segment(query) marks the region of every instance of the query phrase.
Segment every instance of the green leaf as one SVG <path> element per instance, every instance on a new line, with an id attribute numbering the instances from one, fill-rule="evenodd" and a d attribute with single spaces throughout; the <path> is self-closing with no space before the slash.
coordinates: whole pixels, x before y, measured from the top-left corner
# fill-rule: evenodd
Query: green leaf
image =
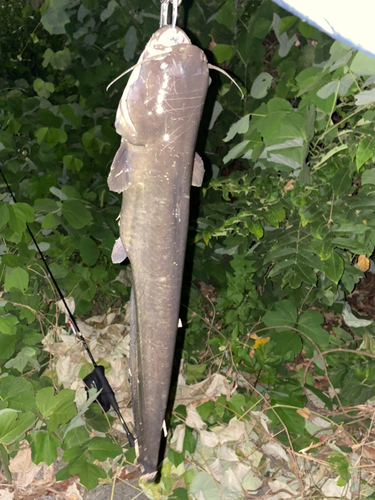
<path id="1" fill-rule="evenodd" d="M 9 434 L 14 426 L 17 419 L 20 414 L 17 410 L 11 409 L 2 409 L 0 412 L 0 443 L 7 442 L 2 439 Z"/>
<path id="2" fill-rule="evenodd" d="M 73 475 L 78 474 L 80 478 L 80 482 L 87 488 L 90 489 L 95 488 L 98 484 L 98 479 L 101 478 L 103 479 L 107 477 L 107 475 L 105 471 L 97 466 L 89 462 L 83 457 L 73 465 L 69 470 L 70 474 Z"/>
<path id="3" fill-rule="evenodd" d="M 28 204 L 24 203 L 15 203 L 12 207 L 17 217 L 18 218 L 23 220 L 27 223 L 30 223 L 34 221 L 35 216 L 33 208 Z"/>
<path id="4" fill-rule="evenodd" d="M 71 59 L 71 54 L 68 48 L 66 46 L 63 50 L 55 52 L 55 53 L 49 48 L 45 51 L 44 56 L 43 67 L 47 67 L 50 63 L 53 69 L 59 70 L 63 70 L 67 69 L 70 63 Z"/>
<path id="5" fill-rule="evenodd" d="M 89 434 L 87 429 L 83 426 L 79 426 L 69 430 L 64 438 L 64 444 L 65 448 L 64 449 L 68 450 L 75 446 L 83 447 L 86 449 L 89 439 Z"/>
<path id="6" fill-rule="evenodd" d="M 77 172 L 79 172 L 83 166 L 83 162 L 80 159 L 70 155 L 66 155 L 63 157 L 63 161 L 66 166 L 68 170 L 73 170 Z"/>
<path id="7" fill-rule="evenodd" d="M 312 247 L 315 253 L 319 256 L 322 261 L 327 260 L 331 255 L 334 249 L 334 245 L 332 241 L 332 234 L 328 233 L 322 240 L 314 239 L 311 244 Z"/>
<path id="8" fill-rule="evenodd" d="M 125 36 L 125 45 L 123 53 L 124 57 L 126 61 L 130 61 L 133 59 L 138 41 L 136 28 L 134 26 L 130 26 Z"/>
<path id="9" fill-rule="evenodd" d="M 11 408 L 25 412 L 29 410 L 36 409 L 36 406 L 33 388 L 31 383 L 24 378 L 7 375 L 9 376 L 0 378 L 0 399 L 3 401 L 8 401 Z"/>
<path id="10" fill-rule="evenodd" d="M 293 107 L 290 102 L 289 102 L 285 99 L 284 99 L 277 97 L 270 99 L 267 103 L 267 108 L 270 114 L 271 113 L 275 113 L 281 111 L 291 112 L 295 113 Z"/>
<path id="11" fill-rule="evenodd" d="M 45 229 L 50 229 L 54 228 L 59 225 L 59 221 L 56 218 L 52 213 L 50 213 L 45 216 L 42 221 L 42 228 Z"/>
<path id="12" fill-rule="evenodd" d="M 362 185 L 370 184 L 374 185 L 375 183 L 375 169 L 371 169 L 369 170 L 365 170 L 362 175 L 361 182 Z M 0 207 L 0 212 L 1 210 L 1 205 Z M 1 221 L 1 217 L 0 215 L 0 219 Z"/>
<path id="13" fill-rule="evenodd" d="M 338 284 L 339 280 L 340 280 L 344 270 L 344 264 L 343 260 L 336 252 L 332 252 L 331 256 L 327 260 L 323 261 L 322 268 L 323 271 L 329 279 L 331 279 L 334 283 Z"/>
<path id="14" fill-rule="evenodd" d="M 293 303 L 289 300 L 286 300 L 275 303 L 275 312 L 269 311 L 263 316 L 263 320 L 264 324 L 268 327 L 279 327 L 276 331 L 285 330 L 285 326 L 295 327 L 297 320 L 297 310 Z"/>
<path id="15" fill-rule="evenodd" d="M 228 403 L 229 408 L 234 411 L 237 417 L 243 415 L 244 411 L 244 409 L 243 409 L 246 404 L 246 402 L 245 398 L 243 394 L 234 394 L 230 399 Z"/>
<path id="16" fill-rule="evenodd" d="M 67 140 L 67 136 L 66 132 L 62 130 L 57 128 L 53 127 L 49 128 L 47 133 L 46 136 L 46 140 L 51 147 L 53 147 L 59 143 L 65 143 Z"/>
<path id="17" fill-rule="evenodd" d="M 340 478 L 344 479 L 342 486 L 348 483 L 351 477 L 350 469 L 351 467 L 348 457 L 341 453 L 335 451 L 330 454 L 328 458 L 328 462 L 331 468 L 335 472 L 340 472 Z"/>
<path id="18" fill-rule="evenodd" d="M 24 292 L 27 290 L 29 281 L 29 275 L 26 270 L 18 267 L 13 269 L 7 277 L 6 277 L 4 285 L 6 290 L 10 291 L 11 289 L 15 289 Z"/>
<path id="19" fill-rule="evenodd" d="M 317 96 L 321 98 L 321 99 L 325 99 L 334 94 L 338 91 L 339 83 L 339 81 L 335 80 L 330 82 L 325 85 L 317 92 Z"/>
<path id="20" fill-rule="evenodd" d="M 267 95 L 268 91 L 271 86 L 273 79 L 273 78 L 270 74 L 266 72 L 262 72 L 254 81 L 250 92 L 251 96 L 255 99 L 262 99 Z"/>
<path id="21" fill-rule="evenodd" d="M 273 330 L 267 331 L 267 334 L 274 343 L 275 344 L 274 351 L 276 354 L 282 358 L 284 362 L 289 361 L 293 361 L 295 356 L 301 353 L 302 349 L 302 342 L 300 336 L 296 333 L 292 331 L 285 330 L 281 330 L 277 329 L 277 331 Z"/>
<path id="22" fill-rule="evenodd" d="M 5 157 L 14 151 L 14 144 L 12 134 L 7 131 L 0 131 L 0 157 Z"/>
<path id="23" fill-rule="evenodd" d="M 49 0 L 49 6 L 42 16 L 41 19 L 43 26 L 50 34 L 66 34 L 65 26 L 70 20 L 68 15 L 64 9 L 69 6 L 69 0 Z"/>
<path id="24" fill-rule="evenodd" d="M 15 325 L 19 323 L 17 317 L 10 315 L 6 316 L 0 316 L 0 333 L 4 335 L 15 335 L 16 333 L 16 329 Z"/>
<path id="25" fill-rule="evenodd" d="M 289 285 L 293 290 L 298 289 L 301 285 L 304 282 L 310 285 L 315 286 L 317 278 L 315 273 L 313 269 L 309 265 L 303 264 L 298 262 L 298 263 L 288 270 L 288 271 L 283 278 L 282 283 L 283 286 Z"/>
<path id="26" fill-rule="evenodd" d="M 298 322 L 298 329 L 304 333 L 316 344 L 322 349 L 329 344 L 329 333 L 319 326 L 324 323 L 324 319 L 323 315 L 319 312 L 314 310 L 308 310 L 302 314 Z M 306 342 L 306 338 L 304 336 L 302 341 Z"/>
<path id="27" fill-rule="evenodd" d="M 96 244 L 91 238 L 87 237 L 82 237 L 80 241 L 79 247 L 82 260 L 85 264 L 89 266 L 93 266 L 96 262 L 100 254 L 100 250 Z"/>
<path id="28" fill-rule="evenodd" d="M 375 90 L 373 87 L 373 89 L 366 91 L 361 92 L 356 95 L 355 98 L 355 103 L 357 106 L 366 105 L 372 104 L 375 100 Z"/>
<path id="29" fill-rule="evenodd" d="M 65 451 L 62 458 L 63 461 L 71 463 L 74 463 L 79 460 L 83 457 L 87 458 L 87 447 L 86 442 L 84 446 L 72 446 L 65 450 Z M 87 443 L 88 444 L 89 440 Z"/>
<path id="30" fill-rule="evenodd" d="M 358 76 L 375 75 L 375 59 L 369 55 L 368 55 L 361 51 L 358 51 L 352 61 L 350 67 L 351 71 Z"/>
<path id="31" fill-rule="evenodd" d="M 213 53 L 216 59 L 218 64 L 221 64 L 226 61 L 230 61 L 232 58 L 236 53 L 236 47 L 232 46 L 233 45 L 220 44 L 216 44 L 214 48 L 213 49 Z"/>
<path id="32" fill-rule="evenodd" d="M 17 370 L 21 373 L 23 372 L 25 368 L 28 364 L 32 366 L 35 370 L 39 370 L 40 366 L 36 358 L 37 350 L 31 347 L 24 347 L 15 357 L 7 361 L 4 366 L 7 368 L 13 368 Z"/>
<path id="33" fill-rule="evenodd" d="M 172 494 L 168 497 L 171 500 L 189 500 L 187 491 L 185 488 L 179 487 L 181 488 L 176 488 L 174 489 Z"/>
<path id="34" fill-rule="evenodd" d="M 99 461 L 104 462 L 108 458 L 115 458 L 122 454 L 122 448 L 117 444 L 111 442 L 107 439 L 100 438 L 98 437 L 94 437 L 89 441 L 88 450 L 91 456 Z"/>
<path id="35" fill-rule="evenodd" d="M 333 177 L 331 181 L 332 189 L 336 196 L 340 196 L 350 189 L 352 182 L 352 174 L 351 170 L 347 167 L 342 167 L 344 168 L 339 169 L 337 173 Z"/>
<path id="36" fill-rule="evenodd" d="M 64 389 L 54 396 L 54 388 L 48 387 L 39 391 L 36 396 L 36 402 L 39 410 L 44 417 L 49 418 L 48 427 L 49 431 L 52 432 L 56 430 L 60 424 L 67 422 L 76 415 L 77 411 L 74 403 L 75 391 L 68 389 Z"/>
<path id="37" fill-rule="evenodd" d="M 49 82 L 45 82 L 39 78 L 38 78 L 33 82 L 33 87 L 38 96 L 43 98 L 48 99 L 53 92 L 54 92 L 55 88 L 53 84 Z"/>
<path id="38" fill-rule="evenodd" d="M 116 1 L 114 0 L 110 0 L 108 3 L 107 7 L 101 12 L 100 16 L 100 20 L 103 22 L 107 20 L 113 13 L 118 5 Z"/>
<path id="39" fill-rule="evenodd" d="M 62 213 L 69 223 L 74 229 L 81 229 L 90 223 L 93 219 L 91 214 L 85 207 L 81 201 L 75 200 L 65 200 L 62 205 Z"/>
<path id="40" fill-rule="evenodd" d="M 47 432 L 43 432 L 39 431 L 34 432 L 27 437 L 31 445 L 32 457 L 33 463 L 38 464 L 43 461 L 46 465 L 51 465 L 57 458 L 57 451 L 56 449 L 59 445 L 61 448 L 61 443 L 58 439 Z"/>
<path id="41" fill-rule="evenodd" d="M 2 466 L 4 473 L 5 477 L 9 484 L 12 484 L 12 477 L 11 473 L 9 469 L 9 457 L 6 449 L 4 445 L 0 444 L 0 463 Z"/>
<path id="42" fill-rule="evenodd" d="M 191 454 L 193 454 L 195 450 L 196 444 L 196 439 L 192 432 L 189 428 L 185 427 L 185 434 L 183 448 L 183 452 L 187 451 Z"/>
<path id="43" fill-rule="evenodd" d="M 290 433 L 295 434 L 303 434 L 305 427 L 305 419 L 297 413 L 297 409 L 287 408 L 282 408 L 278 407 L 273 410 L 279 415 L 279 416 L 284 425 L 285 425 Z M 274 422 L 277 422 L 278 425 L 280 425 L 280 421 L 276 419 L 275 415 L 272 415 L 273 411 L 269 410 L 267 413 L 268 417 Z M 287 400 L 284 404 L 288 404 Z"/>
<path id="44" fill-rule="evenodd" d="M 375 387 L 363 384 L 358 381 L 354 380 L 350 381 L 351 380 L 345 382 L 340 390 L 340 398 L 343 404 L 348 404 L 359 405 L 363 404 L 375 395 Z"/>
<path id="45" fill-rule="evenodd" d="M 43 127 L 38 129 L 34 132 L 34 134 L 37 139 L 37 143 L 40 145 L 45 139 L 48 131 L 48 127 Z"/>
<path id="46" fill-rule="evenodd" d="M 8 206 L 6 203 L 0 202 L 0 229 L 2 229 L 8 223 L 10 218 L 10 214 Z"/>
<path id="47" fill-rule="evenodd" d="M 16 203 L 13 205 L 9 206 L 10 216 L 9 224 L 12 230 L 17 233 L 21 234 L 26 228 L 26 224 L 34 221 L 34 212 L 33 208 L 29 205 L 25 203 Z"/>
<path id="48" fill-rule="evenodd" d="M 223 25 L 232 33 L 236 27 L 237 19 L 237 14 L 234 0 L 227 0 L 218 12 L 216 16 L 215 21 Z"/>
<path id="49" fill-rule="evenodd" d="M 206 364 L 196 365 L 185 364 L 185 368 L 187 379 L 187 383 L 191 383 L 196 382 L 203 379 L 207 366 Z"/>
<path id="50" fill-rule="evenodd" d="M 30 412 L 27 412 L 23 414 L 15 410 L 11 409 L 4 409 L 0 411 L 0 443 L 6 445 L 21 439 L 24 434 L 34 423 L 36 419 L 35 415 Z"/>
<path id="51" fill-rule="evenodd" d="M 223 140 L 227 142 L 231 140 L 235 137 L 236 134 L 243 134 L 247 132 L 249 127 L 249 122 L 250 116 L 251 115 L 247 114 L 239 120 L 232 124 L 226 136 Z"/>
<path id="52" fill-rule="evenodd" d="M 359 144 L 357 149 L 356 156 L 356 163 L 357 171 L 359 171 L 363 164 L 367 162 L 374 155 L 375 149 L 375 141 L 366 137 L 366 138 L 362 139 Z"/>
<path id="53" fill-rule="evenodd" d="M 203 421 L 207 421 L 212 414 L 215 408 L 215 403 L 212 401 L 208 401 L 206 402 L 201 404 L 196 407 L 197 411 L 201 417 Z"/>
<path id="54" fill-rule="evenodd" d="M 234 146 L 223 159 L 223 163 L 225 164 L 234 159 L 239 157 L 250 141 L 246 140 Z"/>

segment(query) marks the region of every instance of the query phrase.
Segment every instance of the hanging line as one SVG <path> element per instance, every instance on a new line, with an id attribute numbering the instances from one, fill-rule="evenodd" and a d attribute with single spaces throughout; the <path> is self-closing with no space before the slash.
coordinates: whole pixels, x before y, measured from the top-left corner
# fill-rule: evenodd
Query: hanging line
<path id="1" fill-rule="evenodd" d="M 91 388 L 102 389 L 101 393 L 98 395 L 97 399 L 106 413 L 112 406 L 122 424 L 128 439 L 130 446 L 134 448 L 134 438 L 126 424 L 121 414 L 113 391 L 104 374 L 104 366 L 97 365 L 85 340 L 80 331 L 77 323 L 72 313 L 69 308 L 67 303 L 57 282 L 54 277 L 50 268 L 27 222 L 26 227 L 39 253 L 47 271 L 65 307 L 69 317 L 68 325 L 76 336 L 82 343 L 94 367 L 93 372 L 86 376 L 83 380 Z M 14 195 L 1 168 L 0 171 L 2 177 L 14 203 L 17 203 Z"/>

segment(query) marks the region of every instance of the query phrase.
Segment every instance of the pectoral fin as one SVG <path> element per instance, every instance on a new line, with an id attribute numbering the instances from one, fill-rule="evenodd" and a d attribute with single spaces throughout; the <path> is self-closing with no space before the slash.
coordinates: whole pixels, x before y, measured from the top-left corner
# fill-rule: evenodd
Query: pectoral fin
<path id="1" fill-rule="evenodd" d="M 193 186 L 200 187 L 202 184 L 205 172 L 202 158 L 196 153 L 195 153 L 193 169 L 192 180 L 192 184 Z"/>
<path id="2" fill-rule="evenodd" d="M 118 238 L 115 242 L 112 252 L 111 257 L 113 263 L 116 264 L 123 262 L 127 257 L 127 254 L 125 249 L 122 243 L 121 238 Z"/>
<path id="3" fill-rule="evenodd" d="M 126 190 L 130 184 L 129 175 L 130 170 L 127 158 L 128 155 L 127 150 L 127 145 L 126 140 L 122 139 L 120 147 L 117 152 L 112 163 L 109 176 L 108 177 L 107 182 L 110 190 L 118 193 L 122 192 Z"/>

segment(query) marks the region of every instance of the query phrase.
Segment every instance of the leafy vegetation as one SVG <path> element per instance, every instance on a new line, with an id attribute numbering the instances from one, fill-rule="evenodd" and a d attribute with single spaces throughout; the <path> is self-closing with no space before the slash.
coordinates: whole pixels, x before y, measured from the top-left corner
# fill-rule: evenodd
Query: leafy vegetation
<path id="1" fill-rule="evenodd" d="M 236 391 L 228 399 L 223 395 L 196 407 L 209 430 L 230 423 L 233 416 L 247 423 L 254 410 L 267 414 L 267 425 L 284 449 L 317 453 L 323 441 L 312 432 L 310 411 L 315 411 L 331 423 L 330 432 L 350 424 L 352 441 L 338 444 L 325 463 L 343 488 L 351 479 L 348 449 L 355 450 L 371 441 L 371 404 L 375 394 L 374 343 L 375 328 L 372 319 L 358 319 L 345 301 L 367 271 L 375 243 L 374 109 L 375 62 L 371 58 L 335 41 L 268 2 L 214 2 L 180 7 L 181 24 L 194 43 L 206 50 L 209 58 L 237 77 L 246 97 L 242 101 L 237 88 L 214 73 L 197 145 L 205 160 L 206 174 L 203 191 L 192 193 L 191 229 L 187 260 L 190 270 L 183 296 L 185 335 L 183 354 L 187 383 L 206 378 L 207 373 L 224 372 Z M 113 125 L 115 112 L 125 81 L 120 80 L 106 93 L 106 85 L 134 63 L 158 24 L 158 3 L 85 0 L 74 2 L 51 0 L 40 4 L 4 1 L 0 7 L 5 19 L 0 28 L 0 165 L 18 202 L 14 204 L 2 178 L 0 196 L 0 460 L 9 479 L 8 461 L 15 455 L 24 436 L 30 443 L 34 462 L 53 463 L 59 446 L 68 465 L 59 474 L 59 480 L 76 473 L 89 489 L 113 471 L 99 464 L 122 454 L 120 441 L 108 432 L 113 420 L 94 405 L 74 403 L 75 391 L 59 383 L 42 340 L 65 324 L 56 303 L 58 299 L 26 228 L 29 224 L 64 294 L 74 299 L 76 316 L 82 319 L 122 307 L 130 297 L 124 271 L 111 263 L 110 254 L 118 232 L 119 197 L 108 191 L 106 180 L 119 139 Z M 186 422 L 182 446 L 171 445 L 163 474 L 164 496 L 174 489 L 173 473 L 195 499 L 202 488 L 211 489 L 199 469 L 179 467 L 202 445 L 199 427 L 187 425 L 187 408 L 178 406 L 171 420 L 174 437 Z M 188 498 L 178 487 L 171 498 Z M 252 490 L 258 482 L 249 476 Z M 361 479 L 356 494 L 361 496 Z"/>

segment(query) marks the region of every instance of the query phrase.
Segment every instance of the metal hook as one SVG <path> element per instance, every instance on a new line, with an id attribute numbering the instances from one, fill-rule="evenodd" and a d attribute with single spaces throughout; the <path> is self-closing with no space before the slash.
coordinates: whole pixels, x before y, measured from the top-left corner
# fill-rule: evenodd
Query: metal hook
<path id="1" fill-rule="evenodd" d="M 181 4 L 182 0 L 160 0 L 161 4 L 160 19 L 160 27 L 162 27 L 168 24 L 168 12 L 169 4 L 172 3 L 172 22 L 171 26 L 175 29 L 177 18 L 178 10 L 178 6 Z"/>

